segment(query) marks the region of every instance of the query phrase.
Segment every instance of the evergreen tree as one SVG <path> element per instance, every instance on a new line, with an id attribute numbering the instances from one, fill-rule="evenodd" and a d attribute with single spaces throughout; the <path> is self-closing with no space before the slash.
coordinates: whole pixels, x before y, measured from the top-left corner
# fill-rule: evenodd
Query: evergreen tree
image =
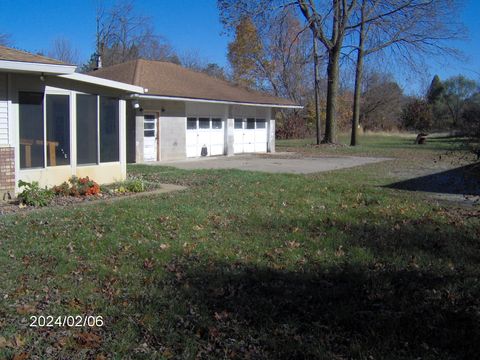
<path id="1" fill-rule="evenodd" d="M 444 87 L 438 75 L 435 75 L 433 78 L 427 93 L 427 102 L 432 105 L 442 100 L 443 95 L 444 91 Z"/>

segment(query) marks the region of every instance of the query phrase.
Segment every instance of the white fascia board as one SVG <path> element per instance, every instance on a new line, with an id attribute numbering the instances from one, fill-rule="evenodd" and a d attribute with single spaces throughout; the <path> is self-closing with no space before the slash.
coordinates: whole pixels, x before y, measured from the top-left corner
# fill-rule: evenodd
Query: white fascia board
<path id="1" fill-rule="evenodd" d="M 250 106 L 261 107 L 275 108 L 298 109 L 302 109 L 304 106 L 296 105 L 269 104 L 263 103 L 251 103 L 247 102 L 225 101 L 219 100 L 199 99 L 195 98 L 173 97 L 169 96 L 149 95 L 132 94 L 130 97 L 140 99 L 162 100 L 183 101 L 188 102 L 211 103 L 219 104 L 236 105 Z"/>
<path id="2" fill-rule="evenodd" d="M 0 60 L 0 71 L 25 72 L 33 72 L 38 73 L 53 74 L 57 75 L 62 74 L 70 74 L 75 72 L 76 66 L 72 65 L 62 65 L 39 63 L 25 62 L 5 60 Z"/>
<path id="3" fill-rule="evenodd" d="M 129 92 L 143 94 L 145 90 L 141 87 L 129 84 L 111 80 L 89 75 L 76 73 L 72 73 L 65 75 L 60 75 L 59 77 L 71 80 L 92 84 L 101 86 L 123 90 Z"/>

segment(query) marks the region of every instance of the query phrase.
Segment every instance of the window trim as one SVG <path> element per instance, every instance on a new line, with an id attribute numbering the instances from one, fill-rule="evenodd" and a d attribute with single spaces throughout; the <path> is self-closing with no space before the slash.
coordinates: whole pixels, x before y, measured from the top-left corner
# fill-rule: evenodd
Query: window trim
<path id="1" fill-rule="evenodd" d="M 207 115 L 209 116 L 186 116 L 186 118 L 185 127 L 186 131 L 197 131 L 220 130 L 225 131 L 226 126 L 225 125 L 225 118 L 221 116 L 214 116 Z M 207 128 L 200 128 L 200 119 L 208 119 L 209 121 L 209 127 Z M 192 129 L 188 128 L 188 120 L 191 119 L 195 119 L 196 121 L 196 128 Z M 213 128 L 213 119 L 218 120 L 218 118 L 221 122 L 221 128 Z"/>
<path id="2" fill-rule="evenodd" d="M 255 130 L 259 129 L 263 130 L 264 129 L 268 131 L 269 127 L 269 122 L 268 117 L 234 117 L 234 130 Z M 242 120 L 242 128 L 235 128 L 235 122 L 238 120 Z M 259 120 L 265 123 L 265 127 L 263 128 L 258 128 L 257 125 L 257 121 L 259 121 Z M 253 120 L 254 124 L 254 128 L 247 128 L 248 122 L 248 120 Z"/>

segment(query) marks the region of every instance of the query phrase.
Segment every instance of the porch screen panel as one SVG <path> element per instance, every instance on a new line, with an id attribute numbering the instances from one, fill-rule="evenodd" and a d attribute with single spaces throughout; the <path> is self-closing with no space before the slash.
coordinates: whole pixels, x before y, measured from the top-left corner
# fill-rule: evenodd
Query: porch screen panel
<path id="1" fill-rule="evenodd" d="M 43 93 L 29 92 L 19 92 L 19 123 L 20 157 L 20 169 L 36 168 L 40 168 L 44 167 L 44 127 L 43 104 Z"/>
<path id="2" fill-rule="evenodd" d="M 119 161 L 119 101 L 116 99 L 105 97 L 100 97 L 100 162 L 110 162 Z"/>
<path id="3" fill-rule="evenodd" d="M 98 154 L 97 107 L 97 96 L 91 95 L 77 94 L 77 101 L 76 109 L 77 119 L 77 163 L 81 165 L 84 164 L 96 164 L 98 161 Z"/>
<path id="4" fill-rule="evenodd" d="M 48 166 L 70 165 L 70 123 L 69 100 L 69 95 L 46 95 L 46 101 L 47 133 L 47 162 Z"/>

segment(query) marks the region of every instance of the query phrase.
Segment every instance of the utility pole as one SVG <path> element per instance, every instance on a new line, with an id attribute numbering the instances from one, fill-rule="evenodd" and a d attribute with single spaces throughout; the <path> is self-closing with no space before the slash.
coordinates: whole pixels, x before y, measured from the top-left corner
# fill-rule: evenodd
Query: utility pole
<path id="1" fill-rule="evenodd" d="M 320 146 L 321 140 L 321 125 L 320 114 L 319 91 L 319 85 L 318 66 L 318 62 L 317 43 L 316 38 L 314 33 L 312 31 L 313 39 L 313 48 L 314 70 L 314 85 L 315 107 L 316 131 L 316 144 Z"/>

